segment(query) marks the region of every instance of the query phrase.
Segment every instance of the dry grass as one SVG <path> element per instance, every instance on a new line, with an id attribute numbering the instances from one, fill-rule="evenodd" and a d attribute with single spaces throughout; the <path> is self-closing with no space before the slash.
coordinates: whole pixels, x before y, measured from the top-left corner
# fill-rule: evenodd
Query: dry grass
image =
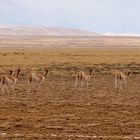
<path id="1" fill-rule="evenodd" d="M 43 48 L 37 49 L 15 49 L 8 48 L 4 49 L 1 49 L 0 56 L 1 61 L 1 65 L 19 65 L 17 64 L 25 65 L 42 64 L 46 64 L 50 65 L 54 63 L 59 64 L 68 62 L 67 63 L 71 64 L 71 66 L 77 66 L 77 65 L 85 63 L 87 65 L 100 64 L 104 63 L 109 64 L 116 64 L 116 63 L 120 64 L 139 63 L 140 57 L 140 49 L 138 48 L 132 49 L 134 48 L 115 48 L 117 49 L 111 48 L 64 48 L 47 48 L 41 49 Z"/>

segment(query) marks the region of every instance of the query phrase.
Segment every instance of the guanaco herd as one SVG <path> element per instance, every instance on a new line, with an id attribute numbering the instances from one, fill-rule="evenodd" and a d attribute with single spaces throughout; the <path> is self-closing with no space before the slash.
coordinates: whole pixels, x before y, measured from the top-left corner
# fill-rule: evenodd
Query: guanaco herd
<path id="1" fill-rule="evenodd" d="M 2 93 L 7 92 L 7 94 L 11 92 L 15 93 L 14 92 L 15 84 L 16 84 L 19 78 L 21 72 L 21 68 L 17 68 L 17 72 L 15 76 L 14 74 L 16 73 L 12 70 L 11 69 L 9 75 L 4 75 L 0 77 L 0 88 L 2 92 Z M 117 89 L 122 89 L 123 84 L 126 88 L 126 83 L 129 76 L 131 74 L 130 71 L 126 73 L 122 72 L 124 71 L 116 70 L 111 70 L 111 74 L 115 76 L 115 91 L 117 91 Z M 80 71 L 76 73 L 75 78 L 75 89 L 79 88 L 83 88 L 86 83 L 87 88 L 93 71 L 91 68 L 89 71 L 89 73 L 85 73 L 84 71 Z M 43 85 L 44 81 L 47 76 L 48 72 L 48 69 L 44 68 L 45 73 L 44 75 L 40 74 L 32 73 L 31 72 L 28 81 L 28 88 L 30 88 L 30 84 L 32 83 L 36 83 L 37 84 L 35 92 L 36 90 L 37 92 L 42 85 Z"/>

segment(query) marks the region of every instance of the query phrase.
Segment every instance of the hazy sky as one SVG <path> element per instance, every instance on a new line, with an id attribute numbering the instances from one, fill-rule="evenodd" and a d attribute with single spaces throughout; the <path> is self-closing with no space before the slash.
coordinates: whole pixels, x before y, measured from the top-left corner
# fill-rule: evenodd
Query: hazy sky
<path id="1" fill-rule="evenodd" d="M 37 25 L 52 26 L 56 26 L 85 29 L 90 30 L 97 32 L 119 32 L 140 33 L 140 0 L 0 0 L 0 24 L 5 25 L 9 24 L 16 25 Z"/>

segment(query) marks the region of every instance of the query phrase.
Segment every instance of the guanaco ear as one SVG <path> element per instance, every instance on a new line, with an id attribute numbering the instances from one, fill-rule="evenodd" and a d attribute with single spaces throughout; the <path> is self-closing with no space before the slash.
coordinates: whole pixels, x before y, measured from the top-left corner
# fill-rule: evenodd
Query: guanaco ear
<path id="1" fill-rule="evenodd" d="M 21 66 L 23 66 L 19 64 L 18 66 L 17 64 L 17 70 L 21 70 L 22 69 Z"/>

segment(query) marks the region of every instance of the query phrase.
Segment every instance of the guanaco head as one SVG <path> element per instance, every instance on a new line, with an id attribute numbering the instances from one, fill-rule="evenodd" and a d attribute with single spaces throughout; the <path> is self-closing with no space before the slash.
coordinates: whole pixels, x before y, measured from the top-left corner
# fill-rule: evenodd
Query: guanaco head
<path id="1" fill-rule="evenodd" d="M 91 68 L 89 72 L 91 72 L 89 74 L 91 75 L 93 70 Z"/>
<path id="2" fill-rule="evenodd" d="M 8 71 L 10 72 L 10 76 L 12 76 L 14 73 L 14 71 L 12 70 Z"/>
<path id="3" fill-rule="evenodd" d="M 45 68 L 44 71 L 45 69 L 45 77 L 46 77 L 48 73 L 48 69 Z"/>
<path id="4" fill-rule="evenodd" d="M 129 73 L 128 71 L 126 75 L 128 76 L 132 75 L 131 74 L 130 70 Z"/>
<path id="5" fill-rule="evenodd" d="M 1 78 L 1 83 L 2 81 L 1 86 L 3 86 L 4 85 L 6 80 L 4 79 L 6 79 L 5 76 Z"/>

